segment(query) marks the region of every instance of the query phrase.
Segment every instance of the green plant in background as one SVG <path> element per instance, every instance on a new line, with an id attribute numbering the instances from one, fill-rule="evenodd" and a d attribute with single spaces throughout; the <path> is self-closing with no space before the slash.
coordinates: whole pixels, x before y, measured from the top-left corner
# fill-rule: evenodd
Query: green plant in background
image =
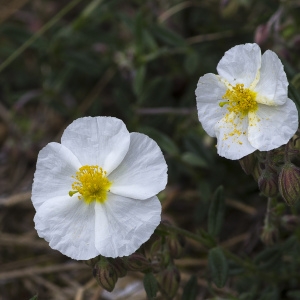
<path id="1" fill-rule="evenodd" d="M 0 26 L 1 42 L 0 53 L 1 65 L 0 142 L 2 146 L 0 158 L 1 168 L 8 171 L 1 179 L 1 197 L 14 195 L 30 189 L 38 151 L 51 141 L 59 141 L 63 131 L 73 120 L 83 116 L 112 116 L 122 119 L 130 132 L 142 132 L 157 142 L 167 160 L 169 180 L 167 188 L 158 195 L 163 208 L 162 221 L 148 241 L 128 257 L 112 258 L 98 257 L 85 262 L 92 268 L 86 275 L 68 271 L 73 281 L 72 285 L 65 280 L 63 265 L 58 273 L 33 273 L 68 260 L 47 247 L 38 248 L 40 240 L 32 233 L 32 243 L 26 242 L 1 246 L 0 294 L 9 299 L 29 298 L 37 294 L 42 298 L 76 298 L 76 282 L 87 300 L 94 287 L 83 288 L 94 274 L 97 282 L 107 290 L 116 292 L 121 278 L 127 278 L 134 274 L 143 274 L 143 282 L 148 298 L 213 299 L 298 299 L 300 294 L 299 271 L 299 206 L 298 199 L 299 147 L 298 132 L 285 146 L 286 140 L 274 149 L 253 148 L 269 152 L 255 151 L 239 160 L 242 169 L 254 178 L 244 175 L 236 162 L 217 157 L 214 138 L 207 136 L 198 120 L 194 93 L 199 77 L 207 73 L 216 73 L 216 66 L 225 52 L 236 45 L 256 42 L 264 52 L 269 49 L 277 53 L 283 64 L 289 84 L 288 95 L 299 109 L 299 4 L 295 1 L 217 1 L 119 1 L 37 1 L 27 5 Z M 23 238 L 33 228 L 32 219 L 34 213 L 32 207 L 8 207 L 1 203 L 1 224 L 4 235 L 11 233 Z M 35 269 L 26 281 L 9 272 L 9 263 L 14 262 L 21 272 L 26 260 L 33 262 Z M 227 111 L 228 103 L 222 107 Z"/>

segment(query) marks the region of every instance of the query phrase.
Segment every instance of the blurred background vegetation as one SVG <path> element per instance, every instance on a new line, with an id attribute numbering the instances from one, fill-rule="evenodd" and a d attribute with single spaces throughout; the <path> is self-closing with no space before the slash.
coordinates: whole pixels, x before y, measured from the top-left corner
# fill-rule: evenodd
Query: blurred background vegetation
<path id="1" fill-rule="evenodd" d="M 84 116 L 113 116 L 122 119 L 130 131 L 142 132 L 153 138 L 162 148 L 169 167 L 169 181 L 166 190 L 159 195 L 163 206 L 163 219 L 193 232 L 206 232 L 212 193 L 222 184 L 225 192 L 225 217 L 218 240 L 222 247 L 242 258 L 246 264 L 242 266 L 228 258 L 229 272 L 225 286 L 219 289 L 212 281 L 212 271 L 208 266 L 207 250 L 187 238 L 184 257 L 174 262 L 181 272 L 181 283 L 175 299 L 300 299 L 300 230 L 299 207 L 289 208 L 279 200 L 274 213 L 276 228 L 264 242 L 260 238 L 266 210 L 266 198 L 261 196 L 253 177 L 245 175 L 237 162 L 217 157 L 214 139 L 207 136 L 198 120 L 194 93 L 199 77 L 209 72 L 216 73 L 216 67 L 224 52 L 235 45 L 250 42 L 257 42 L 264 51 L 270 49 L 276 52 L 283 62 L 290 84 L 290 96 L 296 103 L 300 101 L 300 1 L 252 0 L 199 0 L 191 1 L 169 0 L 59 0 L 0 0 L 0 227 L 0 299 L 29 299 L 38 293 L 40 299 L 146 299 L 142 282 L 143 274 L 131 273 L 119 281 L 113 293 L 103 291 L 92 277 L 90 269 L 85 265 L 71 260 L 49 247 L 47 243 L 37 237 L 33 222 L 34 210 L 30 201 L 30 192 L 38 151 L 50 141 L 59 141 L 64 128 L 76 118 Z"/>

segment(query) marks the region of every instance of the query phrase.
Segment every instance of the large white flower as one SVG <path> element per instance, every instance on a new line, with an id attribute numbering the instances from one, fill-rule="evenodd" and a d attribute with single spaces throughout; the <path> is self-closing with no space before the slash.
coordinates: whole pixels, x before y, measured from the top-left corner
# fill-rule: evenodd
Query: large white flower
<path id="1" fill-rule="evenodd" d="M 61 139 L 61 143 L 50 143 L 40 151 L 37 162 L 37 168 L 35 173 L 32 194 L 32 201 L 36 211 L 35 220 L 35 227 L 40 237 L 44 238 L 52 248 L 74 259 L 85 260 L 101 255 L 109 257 L 126 256 L 134 252 L 151 236 L 161 219 L 161 203 L 155 195 L 165 187 L 167 180 L 167 166 L 162 153 L 155 141 L 140 133 L 129 133 L 121 120 L 111 117 L 84 117 L 76 120 L 66 128 Z"/>
<path id="2" fill-rule="evenodd" d="M 298 128 L 298 114 L 295 104 L 288 98 L 287 93 L 288 82 L 282 64 L 276 54 L 268 49 L 262 56 L 259 46 L 255 43 L 236 46 L 227 51 L 217 66 L 218 75 L 212 74 L 206 74 L 199 79 L 196 91 L 198 114 L 199 119 L 205 131 L 212 137 L 217 137 L 217 146 L 218 154 L 230 159 L 239 159 L 257 150 L 266 151 L 274 149 L 288 142 Z"/>

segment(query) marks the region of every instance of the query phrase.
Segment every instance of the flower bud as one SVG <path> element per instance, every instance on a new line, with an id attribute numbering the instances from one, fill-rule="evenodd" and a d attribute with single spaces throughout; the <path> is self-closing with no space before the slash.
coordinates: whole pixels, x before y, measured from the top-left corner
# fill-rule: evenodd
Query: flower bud
<path id="1" fill-rule="evenodd" d="M 127 269 L 131 271 L 145 271 L 152 267 L 150 263 L 142 254 L 138 253 L 134 253 L 128 257 L 127 258 L 125 261 Z"/>
<path id="2" fill-rule="evenodd" d="M 281 222 L 282 226 L 286 228 L 287 230 L 292 231 L 296 229 L 299 226 L 300 222 L 300 218 L 298 216 L 292 215 L 284 215 L 283 217 L 282 215 Z"/>
<path id="3" fill-rule="evenodd" d="M 88 260 L 85 260 L 82 262 L 89 266 L 92 267 L 94 267 L 97 262 L 98 262 L 100 258 L 99 256 Z"/>
<path id="4" fill-rule="evenodd" d="M 172 258 L 177 259 L 181 257 L 184 251 L 185 240 L 183 236 L 179 235 L 169 235 L 167 239 L 167 243 L 169 251 L 170 254 Z"/>
<path id="5" fill-rule="evenodd" d="M 155 256 L 156 254 L 157 253 L 161 251 L 162 247 L 162 243 L 161 239 L 157 239 L 159 240 L 154 241 L 151 246 L 150 252 L 151 256 Z"/>
<path id="6" fill-rule="evenodd" d="M 291 163 L 286 163 L 282 168 L 279 175 L 279 190 L 281 195 L 284 199 L 285 201 L 288 205 L 292 205 L 300 199 L 300 168 Z"/>
<path id="7" fill-rule="evenodd" d="M 258 180 L 261 175 L 263 170 L 261 165 L 262 164 L 257 162 L 255 165 L 253 170 L 252 173 L 251 173 L 255 181 L 259 181 Z"/>
<path id="8" fill-rule="evenodd" d="M 240 165 L 244 172 L 248 175 L 249 175 L 253 172 L 256 162 L 256 158 L 254 154 L 252 153 L 240 159 L 239 160 Z"/>
<path id="9" fill-rule="evenodd" d="M 263 170 L 259 178 L 258 179 L 258 185 L 261 192 L 267 197 L 273 197 L 277 196 L 279 192 L 278 183 L 278 178 L 277 173 L 271 171 L 267 169 L 266 169 L 264 170 Z"/>
<path id="10" fill-rule="evenodd" d="M 113 266 L 116 272 L 118 278 L 120 278 L 126 276 L 127 273 L 127 269 L 125 264 L 122 259 L 123 258 L 118 257 L 116 258 L 108 258 L 109 261 Z"/>
<path id="11" fill-rule="evenodd" d="M 151 261 L 151 268 L 153 273 L 159 273 L 163 267 L 162 264 L 161 260 L 159 256 L 154 256 Z"/>
<path id="12" fill-rule="evenodd" d="M 106 290 L 110 292 L 113 291 L 114 288 L 118 278 L 114 267 L 105 257 L 101 257 L 101 258 L 95 265 L 93 271 L 93 275 L 97 281 L 98 284 Z"/>
<path id="13" fill-rule="evenodd" d="M 275 243 L 278 239 L 278 229 L 273 226 L 264 226 L 260 237 L 262 241 L 265 245 L 270 246 L 274 245 Z"/>
<path id="14" fill-rule="evenodd" d="M 180 274 L 178 270 L 174 265 L 170 265 L 167 269 L 163 270 L 158 276 L 157 279 L 161 290 L 168 298 L 172 299 L 176 294 L 179 286 L 180 280 Z"/>

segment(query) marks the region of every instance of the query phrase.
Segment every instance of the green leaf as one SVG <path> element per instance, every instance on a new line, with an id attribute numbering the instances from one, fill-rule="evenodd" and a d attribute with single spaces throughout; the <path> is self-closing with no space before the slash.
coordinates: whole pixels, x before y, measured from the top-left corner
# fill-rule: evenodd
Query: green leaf
<path id="1" fill-rule="evenodd" d="M 148 298 L 150 299 L 154 299 L 156 296 L 158 289 L 157 281 L 156 280 L 153 274 L 154 273 L 146 273 L 143 280 L 144 287 Z"/>
<path id="2" fill-rule="evenodd" d="M 183 161 L 192 166 L 201 167 L 207 168 L 208 166 L 207 162 L 203 159 L 197 155 L 191 152 L 185 152 L 182 156 L 182 161 Z"/>
<path id="3" fill-rule="evenodd" d="M 215 247 L 209 251 L 208 261 L 211 272 L 213 282 L 215 283 L 217 287 L 222 288 L 225 284 L 227 279 L 228 273 L 228 263 L 223 252 L 221 248 L 217 247 Z"/>
<path id="4" fill-rule="evenodd" d="M 137 69 L 136 74 L 133 83 L 133 88 L 134 92 L 138 97 L 142 94 L 143 90 L 144 83 L 146 74 L 146 66 L 144 65 L 142 65 Z"/>
<path id="5" fill-rule="evenodd" d="M 221 230 L 222 225 L 223 223 L 225 206 L 224 195 L 224 190 L 222 186 L 219 186 L 213 195 L 209 210 L 208 217 L 208 231 L 210 235 L 214 236 L 218 236 Z"/>
<path id="6" fill-rule="evenodd" d="M 38 300 L 38 294 L 29 299 L 30 300 Z"/>
<path id="7" fill-rule="evenodd" d="M 196 299 L 197 295 L 197 288 L 198 290 L 197 281 L 197 277 L 194 275 L 193 275 L 186 284 L 184 288 L 182 296 L 182 300 L 192 300 Z"/>
<path id="8" fill-rule="evenodd" d="M 187 73 L 191 75 L 195 73 L 198 68 L 199 62 L 199 56 L 197 52 L 195 51 L 190 51 L 192 52 L 188 52 L 185 58 L 184 62 L 184 66 L 187 72 Z"/>
<path id="9" fill-rule="evenodd" d="M 200 235 L 205 242 L 205 244 L 208 248 L 212 248 L 212 247 L 216 246 L 216 242 L 214 238 L 208 233 L 202 229 L 200 229 L 199 232 Z"/>
<path id="10" fill-rule="evenodd" d="M 186 42 L 185 41 L 181 36 L 170 30 L 164 27 L 155 24 L 155 25 L 152 26 L 152 34 L 156 36 L 158 39 L 167 44 L 171 46 L 177 46 L 181 47 L 186 46 Z"/>
<path id="11" fill-rule="evenodd" d="M 273 246 L 275 247 L 268 248 L 263 251 L 256 256 L 253 261 L 261 270 L 277 269 L 278 267 L 278 265 L 281 261 L 282 253 L 281 249 L 277 246 Z"/>
<path id="12" fill-rule="evenodd" d="M 143 51 L 144 45 L 143 37 L 144 25 L 144 17 L 140 10 L 136 16 L 136 18 L 134 24 L 134 38 L 136 49 L 136 53 L 138 57 Z"/>

